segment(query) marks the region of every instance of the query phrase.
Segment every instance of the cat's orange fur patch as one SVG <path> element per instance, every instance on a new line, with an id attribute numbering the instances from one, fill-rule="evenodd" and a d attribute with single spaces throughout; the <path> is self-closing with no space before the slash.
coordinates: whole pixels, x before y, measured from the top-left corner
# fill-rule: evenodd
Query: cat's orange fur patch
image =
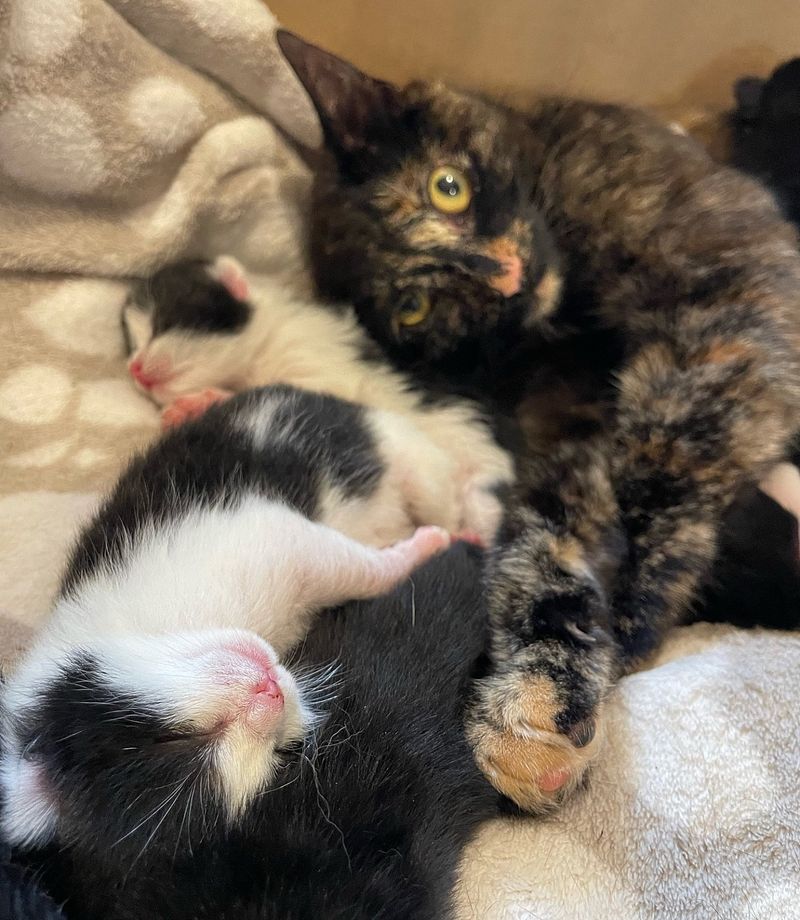
<path id="1" fill-rule="evenodd" d="M 582 544 L 578 539 L 572 536 L 565 537 L 553 537 L 550 542 L 550 548 L 555 562 L 566 571 L 576 575 L 582 575 L 589 569 Z"/>
<path id="2" fill-rule="evenodd" d="M 520 256 L 518 243 L 507 235 L 493 240 L 483 248 L 485 254 L 499 263 L 502 270 L 489 278 L 490 285 L 503 295 L 509 297 L 519 292 L 523 281 L 523 264 Z"/>
<path id="3" fill-rule="evenodd" d="M 753 356 L 753 346 L 746 342 L 741 340 L 713 341 L 697 360 L 697 363 L 723 364 L 743 360 L 750 360 Z"/>
<path id="4" fill-rule="evenodd" d="M 535 289 L 538 301 L 535 315 L 540 318 L 548 315 L 554 310 L 560 300 L 563 286 L 563 280 L 559 272 L 552 268 L 548 268 Z"/>

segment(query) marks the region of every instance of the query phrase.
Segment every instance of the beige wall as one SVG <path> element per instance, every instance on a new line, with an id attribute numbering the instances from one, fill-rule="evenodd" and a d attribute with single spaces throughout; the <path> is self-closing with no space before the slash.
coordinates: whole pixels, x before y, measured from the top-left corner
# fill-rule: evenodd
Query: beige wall
<path id="1" fill-rule="evenodd" d="M 373 74 L 401 82 L 413 77 L 439 77 L 466 87 L 526 93 L 551 90 L 651 104 L 687 101 L 701 105 L 727 105 L 731 81 L 745 73 L 767 73 L 777 61 L 800 54 L 800 0 L 527 0 L 267 0 L 272 10 L 287 27 L 347 58 Z"/>

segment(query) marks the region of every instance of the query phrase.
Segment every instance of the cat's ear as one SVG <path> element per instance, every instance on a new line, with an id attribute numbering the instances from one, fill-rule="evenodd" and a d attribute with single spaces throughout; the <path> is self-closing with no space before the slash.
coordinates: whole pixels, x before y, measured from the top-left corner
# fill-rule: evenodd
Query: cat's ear
<path id="1" fill-rule="evenodd" d="M 380 142 L 392 128 L 392 122 L 400 116 L 403 107 L 399 89 L 391 84 L 368 76 L 344 60 L 302 39 L 293 33 L 281 29 L 276 33 L 279 46 L 309 95 L 319 115 L 328 147 L 340 160 L 373 152 L 374 144 Z"/>
<path id="2" fill-rule="evenodd" d="M 249 285 L 243 266 L 231 256 L 224 255 L 217 258 L 211 265 L 208 270 L 210 277 L 222 284 L 234 299 L 243 302 L 249 301 Z"/>

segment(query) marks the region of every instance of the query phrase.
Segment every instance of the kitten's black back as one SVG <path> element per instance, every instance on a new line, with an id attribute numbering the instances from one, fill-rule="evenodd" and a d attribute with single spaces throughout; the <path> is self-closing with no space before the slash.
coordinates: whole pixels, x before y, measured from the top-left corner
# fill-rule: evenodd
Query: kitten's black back
<path id="1" fill-rule="evenodd" d="M 327 395 L 277 385 L 245 392 L 228 401 L 213 406 L 191 424 L 175 427 L 150 449 L 134 459 L 74 549 L 62 585 L 64 594 L 99 566 L 117 564 L 129 544 L 148 524 L 172 521 L 192 508 L 234 504 L 248 491 L 278 499 L 313 520 L 317 516 L 321 484 L 334 483 L 346 498 L 370 494 L 384 469 L 362 407 Z M 248 420 L 260 418 L 282 436 L 261 440 L 248 427 Z"/>
<path id="2" fill-rule="evenodd" d="M 459 543 L 386 598 L 358 603 L 322 615 L 298 655 L 303 666 L 338 664 L 337 693 L 314 745 L 293 756 L 271 791 L 259 798 L 238 829 L 219 836 L 178 847 L 173 864 L 143 858 L 131 870 L 126 883 L 103 872 L 103 854 L 63 856 L 49 863 L 50 881 L 59 898 L 68 893 L 67 917 L 139 920 L 143 917 L 257 920 L 358 920 L 446 917 L 461 848 L 481 822 L 496 813 L 498 796 L 478 771 L 463 733 L 462 712 L 468 682 L 484 649 L 486 624 L 479 551 Z"/>

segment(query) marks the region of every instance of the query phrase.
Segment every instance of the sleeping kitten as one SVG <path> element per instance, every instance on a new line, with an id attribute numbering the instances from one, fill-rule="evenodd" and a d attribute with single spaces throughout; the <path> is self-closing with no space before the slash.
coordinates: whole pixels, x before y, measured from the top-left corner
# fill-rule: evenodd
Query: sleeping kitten
<path id="1" fill-rule="evenodd" d="M 123 312 L 123 325 L 131 354 L 128 367 L 136 385 L 164 409 L 164 421 L 172 425 L 194 415 L 236 391 L 278 382 L 332 395 L 380 410 L 387 410 L 406 419 L 409 438 L 428 439 L 431 464 L 450 468 L 449 477 L 437 477 L 442 490 L 455 493 L 451 506 L 459 515 L 442 524 L 452 531 L 472 534 L 486 544 L 494 538 L 502 511 L 497 491 L 513 482 L 511 457 L 496 444 L 477 407 L 463 400 L 425 401 L 404 376 L 390 369 L 384 360 L 366 358 L 369 343 L 349 312 L 336 315 L 318 304 L 297 301 L 268 278 L 246 277 L 241 265 L 227 256 L 212 263 L 186 262 L 168 266 L 137 286 Z"/>
<path id="2" fill-rule="evenodd" d="M 800 264 L 793 229 L 783 222 L 769 194 L 755 182 L 713 163 L 696 142 L 630 108 L 576 100 L 544 99 L 525 112 L 436 84 L 415 83 L 403 89 L 369 77 L 347 63 L 283 31 L 277 40 L 318 108 L 332 164 L 319 175 L 311 216 L 313 269 L 322 296 L 352 302 L 362 323 L 396 363 L 445 386 L 472 377 L 496 399 L 510 398 L 529 441 L 515 502 L 507 515 L 488 569 L 493 662 L 469 717 L 469 730 L 480 764 L 497 787 L 527 809 L 547 808 L 576 786 L 599 747 L 604 700 L 620 674 L 647 659 L 670 627 L 686 618 L 712 570 L 725 513 L 738 494 L 782 458 L 800 416 Z M 591 356 L 588 378 L 578 386 L 542 369 L 571 352 Z M 576 426 L 572 390 L 595 401 L 596 417 Z M 541 409 L 555 416 L 542 427 Z"/>
<path id="3" fill-rule="evenodd" d="M 280 660 L 305 636 L 313 613 L 326 606 L 382 594 L 450 542 L 446 532 L 434 526 L 414 530 L 415 519 L 447 517 L 447 493 L 405 432 L 404 420 L 327 396 L 281 387 L 252 391 L 210 409 L 202 418 L 175 429 L 132 463 L 74 548 L 52 617 L 3 690 L 0 796 L 4 804 L 2 832 L 10 843 L 27 847 L 88 837 L 98 848 L 160 846 L 159 823 L 147 819 L 154 794 L 169 791 L 166 804 L 180 815 L 199 784 L 205 807 L 187 817 L 187 831 L 197 840 L 202 821 L 228 826 L 277 775 L 284 750 L 305 738 L 319 721 L 313 677 L 295 673 Z M 386 550 L 372 547 L 409 537 Z"/>
<path id="4" fill-rule="evenodd" d="M 298 671 L 329 676 L 319 683 L 327 698 L 319 724 L 304 746 L 289 749 L 269 790 L 253 798 L 232 826 L 219 820 L 213 792 L 186 763 L 204 742 L 180 737 L 144 745 L 138 753 L 126 750 L 124 721 L 109 726 L 118 741 L 97 751 L 95 773 L 76 784 L 69 803 L 81 817 L 61 852 L 31 855 L 32 867 L 73 920 L 201 920 L 377 920 L 444 920 L 452 915 L 451 895 L 461 850 L 481 822 L 497 814 L 498 795 L 476 766 L 463 732 L 464 702 L 475 663 L 486 646 L 486 610 L 481 589 L 482 567 L 478 551 L 461 543 L 414 573 L 413 581 L 374 601 L 350 603 L 317 619 L 293 661 Z M 135 700 L 109 698 L 94 718 L 137 715 Z M 67 751 L 91 743 L 91 735 L 62 742 Z M 50 730 L 51 738 L 70 734 L 71 725 Z M 108 816 L 95 830 L 93 815 Z M 126 812 L 137 794 L 143 797 Z"/>

